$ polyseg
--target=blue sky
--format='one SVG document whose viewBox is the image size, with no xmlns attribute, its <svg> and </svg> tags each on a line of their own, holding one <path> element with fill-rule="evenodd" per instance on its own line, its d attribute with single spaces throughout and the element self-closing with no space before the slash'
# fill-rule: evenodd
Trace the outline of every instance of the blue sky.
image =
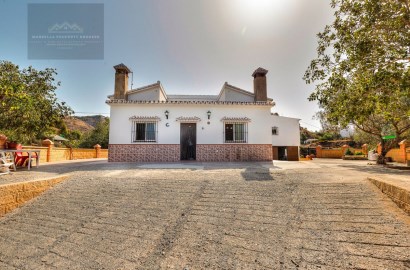
<svg viewBox="0 0 410 270">
<path fill-rule="evenodd" d="M 284 116 L 301 118 L 301 125 L 315 131 L 320 126 L 319 122 L 311 118 L 318 109 L 315 103 L 306 100 L 314 86 L 306 85 L 302 79 L 304 71 L 315 56 L 317 43 L 316 34 L 332 21 L 332 11 L 327 0 L 160 0 L 52 1 L 0 0 L 0 59 L 12 61 L 22 67 L 33 66 L 39 69 L 50 67 L 56 68 L 58 73 L 57 79 L 61 81 L 61 86 L 57 91 L 58 98 L 68 103 L 79 115 L 109 113 L 109 108 L 105 103 L 107 95 L 112 94 L 114 87 L 114 65 L 124 63 L 134 71 L 134 88 L 160 81 L 168 94 L 218 94 L 225 81 L 249 91 L 253 90 L 251 73 L 258 67 L 268 68 L 268 94 L 277 104 L 272 110 Z M 27 3 L 104 3 L 104 60 L 29 60 L 27 53 Z"/>
</svg>

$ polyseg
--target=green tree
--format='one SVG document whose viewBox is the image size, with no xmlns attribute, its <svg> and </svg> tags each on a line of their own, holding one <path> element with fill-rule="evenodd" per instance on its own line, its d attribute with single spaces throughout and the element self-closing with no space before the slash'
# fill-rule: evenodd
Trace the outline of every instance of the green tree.
<svg viewBox="0 0 410 270">
<path fill-rule="evenodd" d="M 333 23 L 325 27 L 324 31 L 318 34 L 317 58 L 313 60 L 303 76 L 307 84 L 315 83 L 316 87 L 314 92 L 310 95 L 309 100 L 318 102 L 323 114 L 331 123 L 345 127 L 351 123 L 358 129 L 374 136 L 382 143 L 384 154 L 401 140 L 410 127 L 410 12 L 409 0 L 332 0 L 331 5 L 335 10 L 335 19 Z M 387 144 L 381 136 L 395 134 L 396 139 Z M 379 162 L 384 163 L 384 156 Z"/>
<path fill-rule="evenodd" d="M 105 149 L 108 148 L 109 134 L 109 118 L 105 118 L 99 122 L 94 130 L 93 130 L 84 137 L 82 142 L 80 143 L 80 147 L 85 148 L 92 148 L 97 144 L 101 145 L 101 147 Z"/>
<path fill-rule="evenodd" d="M 59 127 L 62 123 L 62 118 L 72 113 L 72 109 L 63 102 L 58 102 L 55 92 L 60 83 L 55 81 L 54 76 L 57 74 L 55 69 L 47 68 L 44 70 L 37 70 L 30 66 L 30 67 L 21 70 L 17 65 L 7 61 L 0 61 L 0 129 L 1 133 L 5 133 L 8 137 L 23 143 L 27 143 L 40 139 L 50 133 L 54 127 Z"/>
</svg>

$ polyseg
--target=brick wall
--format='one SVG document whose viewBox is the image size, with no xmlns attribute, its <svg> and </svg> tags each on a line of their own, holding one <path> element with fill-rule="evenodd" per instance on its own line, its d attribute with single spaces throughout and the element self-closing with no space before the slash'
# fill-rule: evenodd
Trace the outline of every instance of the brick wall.
<svg viewBox="0 0 410 270">
<path fill-rule="evenodd" d="M 108 149 L 101 149 L 100 152 L 100 158 L 108 158 Z"/>
<path fill-rule="evenodd" d="M 272 145 L 266 144 L 205 144 L 203 145 L 197 145 L 196 152 L 197 157 L 197 161 L 262 161 L 272 161 Z"/>
<path fill-rule="evenodd" d="M 349 147 L 336 148 L 328 149 L 323 149 L 322 147 L 318 146 L 316 149 L 316 157 L 319 158 L 333 158 L 338 159 L 343 158 L 344 155 L 348 148 L 352 153 L 357 153 L 361 152 L 362 154 L 367 155 L 366 151 L 363 150 L 365 149 L 357 149 Z"/>
<path fill-rule="evenodd" d="M 387 152 L 386 157 L 390 157 L 394 162 L 398 162 L 403 163 L 405 162 L 405 152 L 400 149 L 391 149 Z"/>
<path fill-rule="evenodd" d="M 108 161 L 111 162 L 175 162 L 180 160 L 180 146 L 177 144 L 110 144 L 108 151 Z"/>
<path fill-rule="evenodd" d="M 92 149 L 80 148 L 69 148 L 49 147 L 51 148 L 46 147 L 28 146 L 23 146 L 23 149 L 40 150 L 40 164 L 44 162 L 51 162 L 62 161 L 67 160 L 88 159 L 97 158 L 97 148 Z M 108 158 L 108 149 L 99 149 L 99 158 Z M 49 160 L 47 161 L 48 151 L 50 151 Z M 28 154 L 23 153 L 24 156 Z"/>
<path fill-rule="evenodd" d="M 96 158 L 96 153 L 95 149 L 91 149 L 75 148 L 76 149 L 72 149 L 72 159 L 89 159 Z"/>
<path fill-rule="evenodd" d="M 70 149 L 68 148 L 61 148 L 53 147 L 50 154 L 51 160 L 49 161 L 56 162 L 54 161 L 59 161 L 70 160 Z"/>
</svg>

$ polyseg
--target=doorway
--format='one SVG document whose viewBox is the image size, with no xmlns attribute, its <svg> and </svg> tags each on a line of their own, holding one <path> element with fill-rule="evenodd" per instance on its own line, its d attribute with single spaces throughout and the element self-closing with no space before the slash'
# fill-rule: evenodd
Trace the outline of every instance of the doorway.
<svg viewBox="0 0 410 270">
<path fill-rule="evenodd" d="M 287 148 L 285 147 L 278 147 L 278 159 L 281 160 L 287 160 Z"/>
<path fill-rule="evenodd" d="M 196 123 L 181 123 L 180 130 L 180 159 L 183 160 L 196 160 Z"/>
</svg>

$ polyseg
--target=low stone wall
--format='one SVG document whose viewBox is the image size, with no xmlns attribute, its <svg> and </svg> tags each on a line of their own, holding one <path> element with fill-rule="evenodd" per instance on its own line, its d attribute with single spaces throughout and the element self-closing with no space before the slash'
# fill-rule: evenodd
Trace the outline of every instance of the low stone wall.
<svg viewBox="0 0 410 270">
<path fill-rule="evenodd" d="M 98 145 L 95 146 L 94 149 L 76 148 L 67 148 L 55 147 L 51 144 L 47 147 L 27 146 L 23 146 L 23 150 L 24 149 L 40 150 L 40 163 L 47 162 L 53 162 L 69 160 L 85 159 L 100 158 L 108 158 L 108 149 L 103 149 Z"/>
<path fill-rule="evenodd" d="M 386 157 L 390 157 L 394 162 L 405 163 L 406 158 L 405 153 L 400 149 L 392 149 L 387 152 Z"/>
<path fill-rule="evenodd" d="M 372 182 L 375 185 L 384 193 L 389 197 L 401 208 L 407 213 L 410 215 L 410 193 L 409 191 L 405 189 L 385 182 L 374 178 L 368 178 L 368 180 Z"/>
<path fill-rule="evenodd" d="M 100 150 L 100 154 L 99 158 L 108 158 L 108 149 L 102 149 Z"/>
<path fill-rule="evenodd" d="M 390 149 L 386 154 L 386 157 L 390 157 L 394 162 L 405 163 L 405 164 L 410 160 L 410 156 L 407 151 L 410 151 L 410 142 L 406 140 L 402 140 L 399 144 L 399 148 Z M 382 147 L 380 142 L 377 148 L 377 153 L 380 155 L 382 151 Z"/>
<path fill-rule="evenodd" d="M 54 161 L 52 162 L 58 161 L 71 160 L 71 153 L 70 148 L 61 148 L 53 147 L 51 150 L 50 156 L 50 160 L 48 161 Z"/>
<path fill-rule="evenodd" d="M 352 148 L 347 145 L 345 145 L 340 148 L 334 148 L 328 149 L 320 147 L 322 146 L 317 146 L 316 149 L 316 157 L 319 158 L 332 158 L 339 159 L 343 158 L 343 157 L 348 149 L 355 154 L 360 152 L 364 155 L 367 156 L 367 144 L 363 145 L 361 149 L 358 149 Z"/>
<path fill-rule="evenodd" d="M 343 149 L 341 148 L 337 148 L 335 149 L 322 149 L 322 154 L 321 158 L 335 158 L 339 159 L 343 157 Z"/>
<path fill-rule="evenodd" d="M 76 148 L 77 149 L 72 149 L 72 159 L 89 159 L 96 158 L 96 152 L 94 149 L 90 149 Z"/>
<path fill-rule="evenodd" d="M 39 180 L 30 181 L 4 185 L 0 185 L 0 217 L 10 212 L 16 208 L 57 184 L 67 179 L 70 175 L 59 175 L 61 176 Z"/>
</svg>

